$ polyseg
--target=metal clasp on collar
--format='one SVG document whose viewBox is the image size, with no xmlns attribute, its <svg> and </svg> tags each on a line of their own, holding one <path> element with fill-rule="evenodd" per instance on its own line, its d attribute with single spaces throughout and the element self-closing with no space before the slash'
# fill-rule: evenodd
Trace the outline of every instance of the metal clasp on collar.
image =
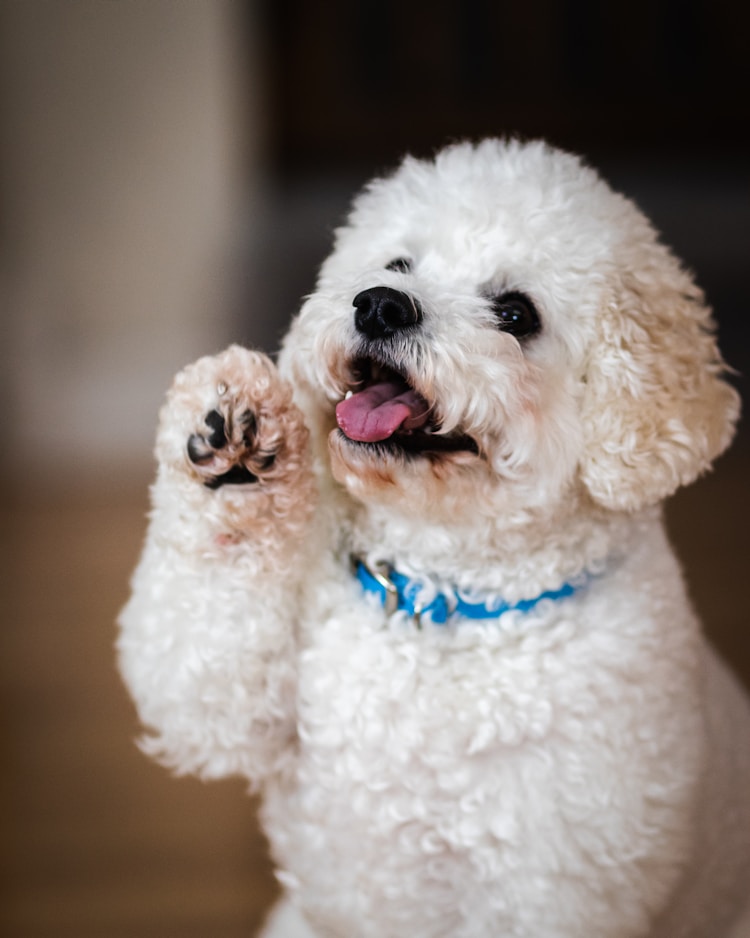
<svg viewBox="0 0 750 938">
<path fill-rule="evenodd" d="M 380 561 L 373 565 L 367 562 L 364 558 L 352 556 L 352 562 L 355 567 L 357 563 L 361 563 L 370 576 L 377 582 L 384 592 L 383 597 L 383 604 L 386 615 L 391 616 L 400 609 L 402 597 L 392 575 L 392 568 L 386 561 Z M 413 610 L 409 613 L 417 629 L 421 630 L 422 626 L 421 617 L 425 605 L 417 599 L 413 604 Z M 408 607 L 403 610 L 408 611 Z"/>
<path fill-rule="evenodd" d="M 390 616 L 398 610 L 399 602 L 399 595 L 397 587 L 391 578 L 391 568 L 385 561 L 381 561 L 372 566 L 362 559 L 362 562 L 369 573 L 385 591 L 384 604 L 386 615 Z"/>
</svg>

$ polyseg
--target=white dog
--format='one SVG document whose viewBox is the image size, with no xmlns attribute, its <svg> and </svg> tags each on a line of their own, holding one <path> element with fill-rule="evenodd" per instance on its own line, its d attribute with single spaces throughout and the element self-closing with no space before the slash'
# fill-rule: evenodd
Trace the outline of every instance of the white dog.
<svg viewBox="0 0 750 938">
<path fill-rule="evenodd" d="M 573 157 L 543 144 L 491 141 L 450 147 L 430 162 L 407 159 L 392 177 L 374 181 L 359 198 L 285 344 L 278 373 L 266 357 L 235 346 L 178 374 L 162 413 L 150 530 L 121 624 L 120 665 L 149 732 L 143 748 L 176 770 L 210 778 L 240 774 L 263 792 L 265 826 L 286 894 L 264 934 L 350 938 L 597 938 L 750 936 L 750 707 L 703 639 L 662 527 L 659 501 L 700 474 L 729 443 L 738 413 L 738 397 L 725 381 L 703 296 L 635 207 Z"/>
</svg>

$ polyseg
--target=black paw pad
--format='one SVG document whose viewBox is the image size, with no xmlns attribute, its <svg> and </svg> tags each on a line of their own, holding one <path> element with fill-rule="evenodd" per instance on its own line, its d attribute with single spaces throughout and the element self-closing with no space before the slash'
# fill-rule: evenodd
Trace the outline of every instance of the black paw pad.
<svg viewBox="0 0 750 938">
<path fill-rule="evenodd" d="M 198 465 L 208 462 L 217 450 L 225 447 L 229 441 L 227 434 L 227 424 L 222 414 L 217 410 L 211 410 L 206 415 L 205 419 L 209 432 L 205 434 L 193 433 L 189 436 L 187 449 L 190 460 Z"/>
<path fill-rule="evenodd" d="M 187 448 L 188 458 L 195 464 L 199 464 L 207 462 L 213 457 L 214 451 L 208 444 L 205 438 L 198 434 L 193 434 L 188 438 Z"/>
<path fill-rule="evenodd" d="M 205 422 L 211 431 L 207 439 L 208 444 L 215 449 L 219 449 L 225 446 L 227 442 L 225 418 L 218 411 L 213 410 L 206 415 Z"/>
<path fill-rule="evenodd" d="M 205 435 L 193 434 L 188 438 L 187 449 L 188 455 L 191 461 L 196 464 L 204 463 L 210 460 L 216 451 L 226 446 L 228 442 L 225 417 L 219 412 L 213 409 L 205 416 L 205 423 L 210 432 Z"/>
<path fill-rule="evenodd" d="M 237 485 L 241 484 L 254 483 L 258 481 L 258 477 L 242 465 L 235 465 L 222 474 L 209 480 L 203 484 L 210 489 L 215 490 L 226 484 Z"/>
</svg>

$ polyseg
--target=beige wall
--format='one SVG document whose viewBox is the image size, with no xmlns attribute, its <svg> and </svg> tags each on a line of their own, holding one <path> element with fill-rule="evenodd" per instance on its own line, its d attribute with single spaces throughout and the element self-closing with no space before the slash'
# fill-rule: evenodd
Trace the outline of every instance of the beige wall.
<svg viewBox="0 0 750 938">
<path fill-rule="evenodd" d="M 94 469 L 148 464 L 156 412 L 172 373 L 185 362 L 226 342 L 233 333 L 238 232 L 246 234 L 244 214 L 253 195 L 255 158 L 262 147 L 257 109 L 247 92 L 246 8 L 225 0 L 2 0 L 0 52 L 3 73 L 2 254 L 3 327 L 0 356 L 4 386 L 5 453 L 20 467 L 31 465 L 47 477 L 82 467 Z"/>
</svg>

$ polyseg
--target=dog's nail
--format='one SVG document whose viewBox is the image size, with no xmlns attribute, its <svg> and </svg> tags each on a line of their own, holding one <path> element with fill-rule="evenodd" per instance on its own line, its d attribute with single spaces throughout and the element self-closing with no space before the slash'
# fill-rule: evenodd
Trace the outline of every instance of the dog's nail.
<svg viewBox="0 0 750 938">
<path fill-rule="evenodd" d="M 223 396 L 227 393 L 228 389 L 227 384 L 222 381 L 217 384 L 216 390 L 219 396 Z"/>
</svg>

